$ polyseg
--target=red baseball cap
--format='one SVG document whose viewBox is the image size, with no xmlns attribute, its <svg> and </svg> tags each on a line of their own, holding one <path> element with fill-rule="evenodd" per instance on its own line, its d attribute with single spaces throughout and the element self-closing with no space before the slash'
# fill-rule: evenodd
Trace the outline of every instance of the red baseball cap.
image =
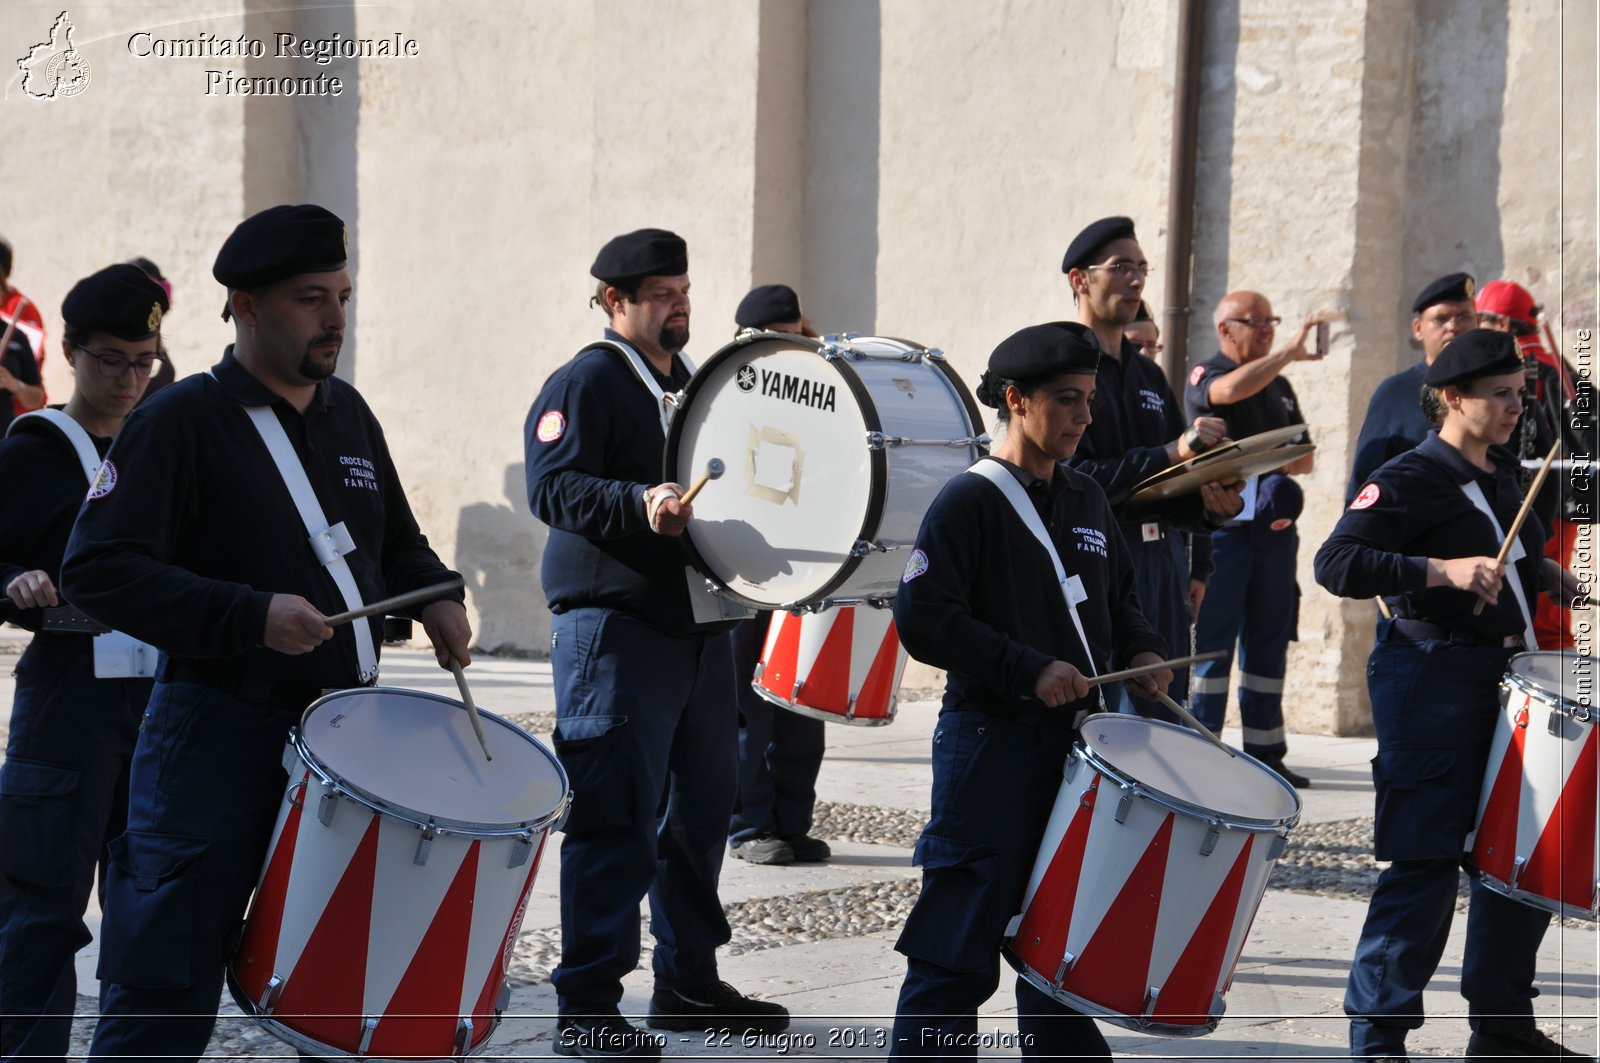
<svg viewBox="0 0 1600 1063">
<path fill-rule="evenodd" d="M 1533 326 L 1536 307 L 1533 297 L 1527 290 L 1514 282 L 1503 280 L 1496 280 L 1485 285 L 1478 291 L 1475 303 L 1478 312 L 1497 314 Z"/>
</svg>

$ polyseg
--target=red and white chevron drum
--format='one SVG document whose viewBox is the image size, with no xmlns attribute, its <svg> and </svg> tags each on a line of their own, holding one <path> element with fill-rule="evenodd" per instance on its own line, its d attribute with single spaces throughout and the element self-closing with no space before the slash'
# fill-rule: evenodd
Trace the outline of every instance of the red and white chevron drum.
<svg viewBox="0 0 1600 1063">
<path fill-rule="evenodd" d="M 1030 984 L 1071 1007 L 1141 1032 L 1177 1036 L 1208 1034 L 1224 1014 L 1224 996 L 1273 867 L 1302 808 L 1293 789 L 1265 765 L 1243 754 L 1233 759 L 1189 729 L 1128 715 L 1096 714 L 1084 721 L 1081 741 L 1072 753 L 1019 914 L 1008 927 L 1003 954 Z"/>
<path fill-rule="evenodd" d="M 814 613 L 773 612 L 763 652 L 752 682 L 756 692 L 771 702 L 801 714 L 833 721 L 866 726 L 886 725 L 894 719 L 898 689 L 908 658 L 896 635 L 891 609 L 847 606 Z"/>
<path fill-rule="evenodd" d="M 1597 863 L 1597 804 L 1600 800 L 1594 701 L 1597 668 L 1594 659 L 1568 652 L 1527 652 L 1513 657 L 1501 685 L 1502 708 L 1492 746 L 1467 860 L 1482 874 L 1484 885 L 1509 897 L 1559 915 L 1594 921 L 1600 913 L 1600 867 Z"/>
<path fill-rule="evenodd" d="M 332 693 L 308 707 L 284 757 L 290 780 L 241 941 L 227 968 L 229 989 L 239 1006 L 303 1053 L 382 1059 L 459 1059 L 485 1044 L 504 1006 L 505 975 L 548 833 L 563 818 L 569 801 L 566 776 L 553 753 L 520 729 L 490 713 L 481 714 L 493 760 L 486 762 L 460 702 L 426 693 L 388 688 L 366 688 Z"/>
</svg>

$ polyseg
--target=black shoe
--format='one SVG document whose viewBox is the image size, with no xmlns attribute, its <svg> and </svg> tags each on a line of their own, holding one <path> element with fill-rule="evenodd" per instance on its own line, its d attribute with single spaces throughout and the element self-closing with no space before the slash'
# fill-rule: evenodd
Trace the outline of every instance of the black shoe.
<svg viewBox="0 0 1600 1063">
<path fill-rule="evenodd" d="M 1281 759 L 1263 759 L 1262 763 L 1270 768 L 1292 787 L 1296 789 L 1311 789 L 1312 782 L 1309 778 L 1285 766 Z"/>
<path fill-rule="evenodd" d="M 785 836 L 782 840 L 790 846 L 795 862 L 816 863 L 827 861 L 831 856 L 831 848 L 824 840 L 805 834 Z"/>
<path fill-rule="evenodd" d="M 726 982 L 718 982 L 707 986 L 681 990 L 656 989 L 651 999 L 647 1024 L 650 1028 L 674 1031 L 702 1031 L 737 1034 L 781 1032 L 789 1026 L 790 1018 L 788 1010 L 777 1003 L 746 997 Z"/>
<path fill-rule="evenodd" d="M 731 844 L 731 854 L 736 858 L 754 864 L 777 865 L 786 865 L 795 861 L 797 855 L 789 842 L 769 834 L 762 834 L 745 841 Z"/>
<path fill-rule="evenodd" d="M 622 1059 L 632 1059 L 653 1063 L 660 1060 L 665 1039 L 632 1025 L 618 1014 L 563 1017 L 559 1019 L 552 1046 L 557 1055 L 577 1057 L 587 1061 Z"/>
<path fill-rule="evenodd" d="M 1369 1063 L 1412 1063 L 1409 1056 L 1384 1056 L 1382 1057 L 1370 1057 Z"/>
<path fill-rule="evenodd" d="M 1474 1032 L 1469 1039 L 1466 1051 L 1467 1058 L 1489 1058 L 1520 1059 L 1546 1057 L 1558 1057 L 1585 1060 L 1594 1063 L 1593 1058 L 1566 1048 L 1536 1028 L 1525 1032 L 1514 1033 L 1502 1032 L 1498 1033 Z"/>
</svg>

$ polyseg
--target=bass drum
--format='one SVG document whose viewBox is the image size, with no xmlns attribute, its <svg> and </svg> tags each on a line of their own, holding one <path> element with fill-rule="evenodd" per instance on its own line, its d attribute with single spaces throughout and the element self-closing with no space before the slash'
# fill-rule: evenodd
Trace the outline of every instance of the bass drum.
<svg viewBox="0 0 1600 1063">
<path fill-rule="evenodd" d="M 981 415 L 970 394 L 941 353 L 891 338 L 845 336 L 816 340 L 790 334 L 749 332 L 715 354 L 691 379 L 667 436 L 665 477 L 687 485 L 699 477 L 713 458 L 725 462 L 726 474 L 695 497 L 695 513 L 684 538 L 692 563 L 721 595 L 755 609 L 819 610 L 842 604 L 887 602 L 893 597 L 924 515 L 942 486 L 986 452 Z"/>
</svg>

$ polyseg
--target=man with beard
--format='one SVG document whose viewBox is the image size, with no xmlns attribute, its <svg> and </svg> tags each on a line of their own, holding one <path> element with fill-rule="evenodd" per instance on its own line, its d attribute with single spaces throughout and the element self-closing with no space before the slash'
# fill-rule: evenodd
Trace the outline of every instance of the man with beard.
<svg viewBox="0 0 1600 1063">
<path fill-rule="evenodd" d="M 1110 217 L 1094 222 L 1076 236 L 1065 253 L 1062 268 L 1071 286 L 1079 322 L 1094 331 L 1103 354 L 1099 361 L 1093 420 L 1069 465 L 1094 479 L 1108 497 L 1132 559 L 1138 603 L 1145 618 L 1170 647 L 1188 647 L 1191 611 L 1199 609 L 1210 562 L 1209 552 L 1189 558 L 1185 533 L 1205 535 L 1238 513 L 1243 506 L 1238 491 L 1207 483 L 1201 491 L 1149 505 L 1131 500 L 1133 489 L 1149 476 L 1201 453 L 1224 438 L 1225 423 L 1218 417 L 1201 416 L 1188 425 L 1159 364 L 1142 356 L 1122 331 L 1136 319 L 1150 268 L 1128 217 Z M 1136 696 L 1120 686 L 1107 694 L 1144 717 L 1173 719 L 1160 703 Z M 1186 695 L 1186 676 L 1180 672 L 1170 692 L 1179 701 Z"/>
<path fill-rule="evenodd" d="M 609 318 L 604 340 L 587 346 L 551 376 L 529 410 L 524 437 L 530 510 L 550 528 L 540 572 L 553 620 L 551 653 L 557 709 L 554 743 L 574 795 L 561 852 L 562 963 L 551 973 L 559 1001 L 554 1051 L 586 1059 L 659 1058 L 663 1039 L 636 1028 L 620 1014 L 622 979 L 636 968 L 641 948 L 639 905 L 648 894 L 655 944 L 648 1024 L 656 1029 L 743 1033 L 783 1031 L 789 1020 L 784 1007 L 745 997 L 718 977 L 716 950 L 732 936 L 716 891 L 736 789 L 738 719 L 729 621 L 697 619 L 678 541 L 693 516 L 678 484 L 660 483 L 668 412 L 662 396 L 683 390 L 693 369 L 679 351 L 688 342 L 690 307 L 686 244 L 671 231 L 643 229 L 614 238 L 601 249 L 590 271 L 599 283 L 593 301 Z"/>
<path fill-rule="evenodd" d="M 380 618 L 331 629 L 324 617 L 378 599 L 438 585 L 453 576 L 429 547 L 412 516 L 377 420 L 353 387 L 335 377 L 351 290 L 343 222 L 319 206 L 272 207 L 240 223 L 221 248 L 212 273 L 229 290 L 224 316 L 234 318 L 235 342 L 211 370 L 180 381 L 131 414 L 99 471 L 69 542 L 63 569 L 63 595 L 92 618 L 158 647 L 164 653 L 131 764 L 127 831 L 111 843 L 101 941 L 101 1017 L 90 1052 L 97 1057 L 198 1058 L 215 1024 L 228 939 L 244 917 L 288 780 L 281 760 L 288 731 L 323 690 L 368 685 L 376 679 Z M 441 664 L 468 663 L 471 633 L 458 589 L 417 609 Z"/>
</svg>

